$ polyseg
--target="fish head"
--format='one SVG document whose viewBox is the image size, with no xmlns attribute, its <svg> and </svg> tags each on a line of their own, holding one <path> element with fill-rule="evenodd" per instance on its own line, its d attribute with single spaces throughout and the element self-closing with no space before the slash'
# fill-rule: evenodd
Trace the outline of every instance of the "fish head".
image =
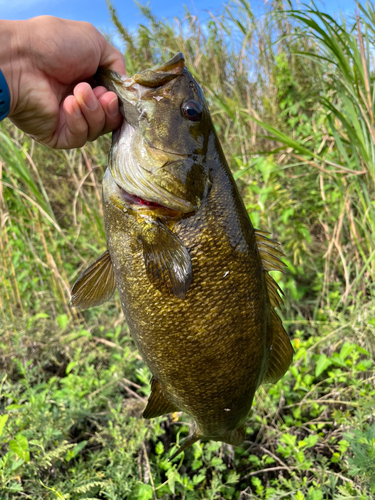
<svg viewBox="0 0 375 500">
<path fill-rule="evenodd" d="M 96 76 L 97 81 L 118 95 L 124 120 L 122 126 L 113 134 L 112 145 L 109 156 L 109 168 L 115 182 L 126 194 L 129 202 L 136 198 L 146 203 L 149 208 L 156 204 L 176 212 L 184 214 L 197 211 L 211 186 L 206 164 L 206 156 L 209 132 L 212 125 L 207 105 L 202 90 L 186 67 L 183 55 L 179 53 L 161 67 L 153 70 L 147 70 L 128 78 L 111 71 L 100 69 Z"/>
</svg>

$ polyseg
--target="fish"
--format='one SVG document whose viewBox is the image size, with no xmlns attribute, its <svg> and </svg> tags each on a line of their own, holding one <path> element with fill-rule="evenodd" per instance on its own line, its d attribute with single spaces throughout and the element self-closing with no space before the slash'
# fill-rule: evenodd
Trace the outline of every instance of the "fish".
<svg viewBox="0 0 375 500">
<path fill-rule="evenodd" d="M 194 419 L 194 429 L 172 458 L 199 440 L 214 440 L 238 446 L 244 442 L 246 431 L 245 424 L 252 406 L 255 393 L 261 384 L 278 381 L 285 373 L 292 361 L 293 349 L 276 309 L 282 305 L 281 289 L 268 272 L 285 270 L 278 242 L 269 238 L 267 232 L 254 229 L 221 147 L 202 89 L 187 68 L 183 54 L 179 53 L 159 67 L 127 77 L 100 67 L 95 77 L 97 83 L 116 93 L 124 119 L 120 128 L 113 133 L 107 168 L 103 178 L 103 205 L 107 250 L 78 279 L 71 290 L 71 306 L 83 309 L 100 305 L 111 298 L 117 287 L 129 330 L 144 361 L 152 373 L 151 392 L 142 416 L 147 419 L 175 412 L 184 412 Z"/>
</svg>

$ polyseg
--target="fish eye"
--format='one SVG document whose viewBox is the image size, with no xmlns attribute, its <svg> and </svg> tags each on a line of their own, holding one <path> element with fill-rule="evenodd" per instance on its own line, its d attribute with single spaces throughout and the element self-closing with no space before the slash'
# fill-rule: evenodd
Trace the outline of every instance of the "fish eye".
<svg viewBox="0 0 375 500">
<path fill-rule="evenodd" d="M 201 118 L 203 109 L 201 104 L 195 101 L 191 100 L 184 103 L 182 107 L 182 110 L 186 118 L 191 121 L 199 121 Z"/>
</svg>

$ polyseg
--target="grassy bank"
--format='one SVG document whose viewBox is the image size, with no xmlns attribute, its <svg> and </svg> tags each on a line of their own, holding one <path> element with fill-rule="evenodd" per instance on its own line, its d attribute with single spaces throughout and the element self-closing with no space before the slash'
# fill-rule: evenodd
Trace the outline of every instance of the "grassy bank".
<svg viewBox="0 0 375 500">
<path fill-rule="evenodd" d="M 262 16 L 255 17 L 247 0 L 240 0 L 222 8 L 222 13 L 203 23 L 193 15 L 173 23 L 155 18 L 147 8 L 142 8 L 146 21 L 130 34 L 110 4 L 112 19 L 123 41 L 128 74 L 153 66 L 182 50 L 188 66 L 204 89 L 224 150 L 255 226 L 270 231 L 282 244 L 290 272 L 285 276 L 274 274 L 287 296 L 281 313 L 297 354 L 289 371 L 277 385 L 261 387 L 248 420 L 246 444 L 235 448 L 215 442 L 195 445 L 170 464 L 167 459 L 175 444 L 188 435 L 191 422 L 181 414 L 145 421 L 140 417 L 149 391 L 150 376 L 131 339 L 122 314 L 118 297 L 99 308 L 79 313 L 68 307 L 70 284 L 105 248 L 100 189 L 110 142 L 107 136 L 76 151 L 51 151 L 34 142 L 5 121 L 0 129 L 0 498 L 146 500 L 156 498 L 213 499 L 368 499 L 375 492 L 374 353 L 375 319 L 374 279 L 375 267 L 375 228 L 374 165 L 375 135 L 373 62 L 375 13 L 373 4 L 363 5 L 357 18 L 336 21 L 316 8 L 292 11 L 279 2 L 268 3 Z"/>
</svg>

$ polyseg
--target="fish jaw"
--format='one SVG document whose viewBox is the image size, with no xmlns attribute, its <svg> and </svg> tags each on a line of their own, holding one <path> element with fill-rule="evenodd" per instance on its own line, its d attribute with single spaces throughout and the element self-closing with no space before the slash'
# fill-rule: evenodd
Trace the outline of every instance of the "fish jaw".
<svg viewBox="0 0 375 500">
<path fill-rule="evenodd" d="M 195 212 L 199 209 L 202 199 L 207 195 L 211 185 L 210 181 L 200 161 L 185 155 L 177 155 L 152 148 L 144 141 L 138 129 L 134 128 L 124 120 L 120 130 L 113 137 L 113 141 L 109 156 L 109 167 L 114 180 L 125 192 L 144 200 L 160 205 L 170 210 L 185 214 Z"/>
<path fill-rule="evenodd" d="M 174 210 L 154 202 L 141 198 L 137 195 L 133 195 L 127 192 L 117 183 L 115 181 L 110 169 L 108 167 L 103 177 L 103 200 L 105 203 L 109 203 L 122 212 L 128 212 L 141 217 L 147 217 L 178 220 L 183 216 L 182 212 Z"/>
</svg>

